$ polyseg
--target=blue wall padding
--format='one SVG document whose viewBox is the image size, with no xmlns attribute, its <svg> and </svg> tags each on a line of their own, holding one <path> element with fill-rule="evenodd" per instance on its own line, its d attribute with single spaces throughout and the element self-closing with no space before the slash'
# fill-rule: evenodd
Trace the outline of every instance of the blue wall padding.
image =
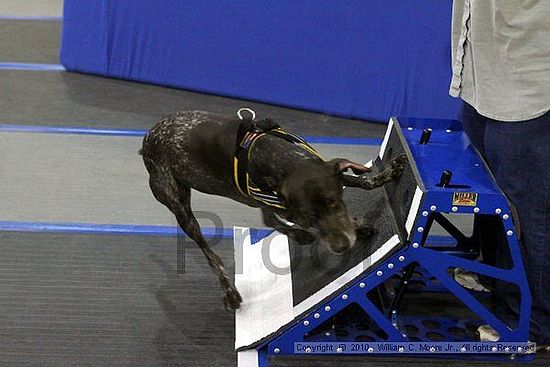
<svg viewBox="0 0 550 367">
<path fill-rule="evenodd" d="M 450 54 L 451 0 L 287 0 L 269 1 L 247 0 L 180 0 L 65 0 L 61 57 L 61 62 L 68 70 L 91 73 L 176 87 L 371 120 L 387 121 L 391 115 L 419 117 L 457 118 L 461 103 L 447 95 L 451 75 Z"/>
</svg>

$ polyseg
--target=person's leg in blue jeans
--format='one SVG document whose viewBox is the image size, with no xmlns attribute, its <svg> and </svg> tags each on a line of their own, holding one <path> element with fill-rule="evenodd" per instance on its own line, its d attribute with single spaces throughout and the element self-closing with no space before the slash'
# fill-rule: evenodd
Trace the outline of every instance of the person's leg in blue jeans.
<svg viewBox="0 0 550 367">
<path fill-rule="evenodd" d="M 485 131 L 488 119 L 478 113 L 473 107 L 466 103 L 464 103 L 461 119 L 464 130 L 470 139 L 474 147 L 485 157 L 485 150 L 484 143 Z"/>
<path fill-rule="evenodd" d="M 474 217 L 473 236 L 480 245 L 482 257 L 482 262 L 488 265 L 504 268 L 509 268 L 512 263 L 507 246 L 507 239 L 502 226 L 502 222 L 500 218 L 493 215 L 478 215 Z M 493 301 L 495 314 L 507 325 L 512 328 L 516 328 L 518 320 L 520 295 L 519 291 L 514 287 L 510 287 L 504 282 L 496 281 L 492 278 L 481 275 L 478 277 L 483 285 L 493 290 Z M 485 149 L 485 133 L 489 119 L 481 115 L 471 106 L 465 102 L 462 113 L 462 123 L 464 130 L 470 139 L 473 145 L 480 153 L 485 160 L 487 160 Z M 491 334 L 491 338 L 495 337 Z"/>
<path fill-rule="evenodd" d="M 550 163 L 550 112 L 539 118 L 521 122 L 502 122 L 489 119 L 478 114 L 471 106 L 465 105 L 463 115 L 463 127 L 475 146 L 484 155 L 498 184 L 512 202 L 517 211 L 522 232 L 521 240 L 525 266 L 532 295 L 531 340 L 541 344 L 550 344 Z M 507 322 L 511 313 L 517 312 L 517 294 L 504 284 L 497 284 L 495 291 L 498 302 L 497 315 Z M 497 250 L 493 252 L 497 266 L 508 262 L 503 253 Z M 490 251 L 486 251 L 491 259 Z"/>
</svg>

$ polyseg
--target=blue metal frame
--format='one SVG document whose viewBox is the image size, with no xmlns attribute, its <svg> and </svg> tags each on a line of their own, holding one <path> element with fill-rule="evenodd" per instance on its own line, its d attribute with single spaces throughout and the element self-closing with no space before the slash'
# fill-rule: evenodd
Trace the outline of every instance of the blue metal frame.
<svg viewBox="0 0 550 367">
<path fill-rule="evenodd" d="M 353 303 L 359 305 L 368 315 L 388 336 L 386 341 L 397 342 L 409 341 L 395 321 L 389 318 L 367 298 L 367 293 L 392 277 L 402 273 L 409 264 L 417 264 L 439 280 L 442 286 L 460 300 L 479 317 L 481 323 L 490 324 L 500 335 L 500 342 L 525 342 L 528 338 L 531 298 L 511 211 L 506 198 L 497 186 L 484 163 L 473 149 L 456 121 L 406 119 L 399 122 L 405 126 L 402 131 L 413 157 L 421 182 L 424 192 L 414 225 L 405 246 L 352 283 L 340 292 L 299 318 L 283 333 L 255 348 L 259 351 L 259 366 L 268 366 L 267 355 L 294 355 L 294 342 L 303 342 L 306 335 Z M 458 214 L 485 214 L 498 215 L 502 219 L 513 264 L 511 269 L 501 269 L 459 256 L 455 253 L 448 253 L 437 247 L 425 247 L 426 234 L 425 230 L 433 213 Z M 458 267 L 476 273 L 515 284 L 521 291 L 520 312 L 517 329 L 511 330 L 467 290 L 454 280 L 447 270 L 452 267 Z M 453 176 L 465 187 L 456 189 L 441 188 L 437 185 L 442 168 L 446 169 L 451 164 Z M 476 206 L 453 206 L 453 193 L 458 191 L 475 192 L 479 194 Z M 432 143 L 425 145 L 417 144 L 423 128 L 432 128 Z"/>
</svg>

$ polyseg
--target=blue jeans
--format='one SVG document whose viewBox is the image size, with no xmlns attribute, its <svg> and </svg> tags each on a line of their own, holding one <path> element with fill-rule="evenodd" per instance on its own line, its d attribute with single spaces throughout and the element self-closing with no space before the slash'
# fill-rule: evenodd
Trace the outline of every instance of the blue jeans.
<svg viewBox="0 0 550 367">
<path fill-rule="evenodd" d="M 465 103 L 462 114 L 462 123 L 465 131 L 474 145 L 485 158 L 499 185 L 516 209 L 521 229 L 521 240 L 523 259 L 532 296 L 532 308 L 530 332 L 530 340 L 542 344 L 550 344 L 550 111 L 538 118 L 520 122 L 501 122 L 482 116 L 471 106 Z M 496 306 L 495 313 L 505 322 L 516 313 L 516 321 L 519 296 L 517 292 L 502 284 L 495 286 Z M 482 253 L 487 253 L 490 262 L 505 266 L 510 263 L 506 257 L 506 253 L 499 250 L 503 248 L 502 241 L 494 242 L 488 244 L 493 247 L 492 251 L 482 248 Z M 482 218 L 477 218 L 474 227 L 481 227 Z M 492 226 L 498 225 L 493 220 Z"/>
</svg>

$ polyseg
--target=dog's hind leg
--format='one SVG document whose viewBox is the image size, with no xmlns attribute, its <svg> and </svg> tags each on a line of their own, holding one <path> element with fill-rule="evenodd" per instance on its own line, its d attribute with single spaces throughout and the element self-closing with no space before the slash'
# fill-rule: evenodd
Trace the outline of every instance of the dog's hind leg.
<svg viewBox="0 0 550 367">
<path fill-rule="evenodd" d="M 150 179 L 149 184 L 155 198 L 170 209 L 175 216 L 181 229 L 193 240 L 197 243 L 207 260 L 209 265 L 220 281 L 224 294 L 224 304 L 227 309 L 235 310 L 239 308 L 242 301 L 241 297 L 224 268 L 221 258 L 215 253 L 211 249 L 202 235 L 200 227 L 191 209 L 190 201 L 191 197 L 191 192 L 190 188 L 178 183 L 169 172 L 160 172 L 154 169 L 150 171 Z"/>
</svg>

